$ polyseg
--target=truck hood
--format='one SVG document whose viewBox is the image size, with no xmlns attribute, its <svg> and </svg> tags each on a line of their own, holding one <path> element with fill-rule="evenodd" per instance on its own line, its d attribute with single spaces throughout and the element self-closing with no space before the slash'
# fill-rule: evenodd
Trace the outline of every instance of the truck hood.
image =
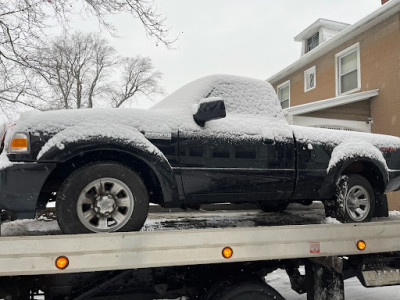
<svg viewBox="0 0 400 300">
<path fill-rule="evenodd" d="M 101 109 L 89 109 L 63 110 L 43 112 L 31 112 L 23 113 L 13 128 L 13 132 L 30 132 L 31 134 L 42 133 L 52 135 L 72 126 L 82 123 L 86 124 L 90 123 L 100 125 L 106 130 L 108 126 L 121 125 L 137 129 L 140 131 L 160 131 L 170 132 L 176 130 L 181 123 L 189 123 L 185 116 L 180 115 L 172 110 L 154 110 L 132 109 L 117 108 L 109 109 L 99 108 Z M 192 123 L 194 120 L 190 116 Z"/>
</svg>

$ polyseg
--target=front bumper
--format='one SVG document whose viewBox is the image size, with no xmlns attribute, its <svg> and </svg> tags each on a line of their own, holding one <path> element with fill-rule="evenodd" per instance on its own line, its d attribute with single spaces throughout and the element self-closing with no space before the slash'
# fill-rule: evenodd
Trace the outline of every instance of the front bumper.
<svg viewBox="0 0 400 300">
<path fill-rule="evenodd" d="M 400 170 L 389 170 L 389 180 L 385 192 L 390 192 L 400 190 Z"/>
<path fill-rule="evenodd" d="M 13 165 L 4 169 L 0 170 L 0 209 L 3 209 L 10 213 L 13 217 L 18 219 L 27 218 L 34 218 L 38 198 L 41 190 L 47 178 L 56 166 L 56 163 L 14 163 Z"/>
</svg>

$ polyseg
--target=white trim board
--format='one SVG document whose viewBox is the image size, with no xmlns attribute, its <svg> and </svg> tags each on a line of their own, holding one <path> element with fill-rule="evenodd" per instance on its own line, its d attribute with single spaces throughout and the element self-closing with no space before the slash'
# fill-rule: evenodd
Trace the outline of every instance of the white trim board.
<svg viewBox="0 0 400 300">
<path fill-rule="evenodd" d="M 369 99 L 378 95 L 379 93 L 379 89 L 374 89 L 376 90 L 371 90 L 358 93 L 345 95 L 327 99 L 318 101 L 296 106 L 291 107 L 284 109 L 285 115 L 289 115 L 294 116 L 330 108 L 357 102 Z"/>
<path fill-rule="evenodd" d="M 360 121 L 345 120 L 339 119 L 335 119 L 319 118 L 313 117 L 293 116 L 291 121 L 293 125 L 296 125 L 310 127 L 335 128 L 345 129 L 363 132 L 371 133 L 371 124 L 366 122 Z"/>
</svg>

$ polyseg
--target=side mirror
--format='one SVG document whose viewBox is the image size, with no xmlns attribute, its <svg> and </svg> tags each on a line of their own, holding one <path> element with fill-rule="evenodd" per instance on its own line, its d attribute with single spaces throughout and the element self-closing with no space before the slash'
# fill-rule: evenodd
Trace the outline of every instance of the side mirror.
<svg viewBox="0 0 400 300">
<path fill-rule="evenodd" d="M 224 102 L 221 98 L 217 97 L 212 97 L 208 98 L 203 98 L 199 103 L 198 109 L 197 111 L 193 116 L 194 120 L 198 125 L 203 127 L 207 121 L 218 119 L 226 117 L 226 114 Z"/>
</svg>

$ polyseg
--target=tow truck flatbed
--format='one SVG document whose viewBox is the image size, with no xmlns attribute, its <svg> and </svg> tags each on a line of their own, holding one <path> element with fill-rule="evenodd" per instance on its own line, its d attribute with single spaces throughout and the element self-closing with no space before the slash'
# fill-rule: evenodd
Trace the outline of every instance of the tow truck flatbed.
<svg viewBox="0 0 400 300">
<path fill-rule="evenodd" d="M 358 224 L 321 224 L 240 228 L 180 230 L 157 232 L 142 232 L 95 234 L 61 235 L 26 237 L 2 237 L 0 243 L 0 276 L 102 271 L 156 267 L 251 261 L 351 255 L 400 251 L 400 222 L 388 221 Z M 56 269 L 55 261 L 58 256 L 66 256 L 69 260 L 69 266 L 63 270 Z M 234 253 L 230 259 L 224 258 L 221 254 L 224 247 L 231 247 Z M 360 239 L 366 243 L 366 248 L 362 250 L 357 249 L 357 243 Z"/>
<path fill-rule="evenodd" d="M 368 287 L 400 284 L 400 214 L 393 212 L 390 217 L 374 219 L 371 223 L 343 224 L 324 216 L 322 204 L 314 202 L 311 206 L 292 205 L 285 213 L 266 213 L 255 210 L 220 210 L 180 211 L 169 212 L 153 210 L 143 232 L 61 235 L 55 221 L 24 221 L 6 222 L 2 224 L 2 233 L 9 236 L 0 236 L 0 296 L 12 299 L 30 298 L 35 299 L 34 294 L 43 291 L 46 299 L 86 299 L 119 296 L 115 299 L 175 299 L 180 296 L 213 300 L 232 293 L 237 296 L 225 299 L 235 300 L 244 288 L 251 296 L 254 291 L 264 290 L 259 299 L 283 299 L 280 294 L 261 279 L 278 268 L 286 270 L 290 280 L 292 289 L 299 293 L 307 292 L 307 299 L 344 299 L 344 279 L 357 276 L 362 284 Z M 64 269 L 57 269 L 55 261 L 60 256 L 68 258 L 68 266 Z M 232 256 L 226 259 L 222 254 L 224 247 L 232 249 Z M 361 251 L 357 246 L 360 240 L 367 246 Z M 327 291 L 321 298 L 320 289 Z M 13 226 L 22 228 L 15 230 Z"/>
</svg>

